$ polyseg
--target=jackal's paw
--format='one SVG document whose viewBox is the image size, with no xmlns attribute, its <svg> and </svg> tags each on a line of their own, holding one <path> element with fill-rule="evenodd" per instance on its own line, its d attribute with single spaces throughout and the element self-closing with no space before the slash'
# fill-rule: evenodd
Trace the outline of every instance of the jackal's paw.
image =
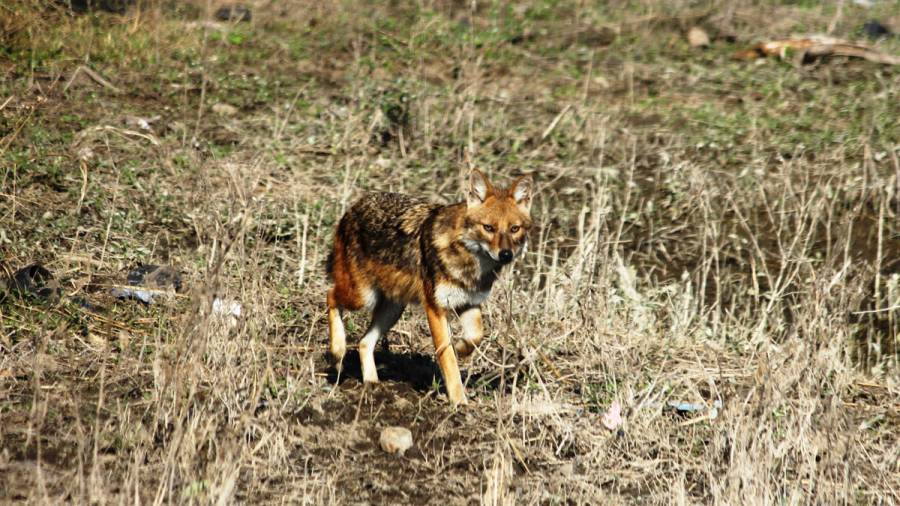
<svg viewBox="0 0 900 506">
<path fill-rule="evenodd" d="M 370 369 L 363 368 L 363 380 L 365 384 L 375 384 L 379 383 L 379 380 L 377 372 L 374 368 Z"/>
<path fill-rule="evenodd" d="M 462 339 L 454 343 L 454 348 L 458 358 L 460 359 L 464 359 L 470 356 L 474 352 L 475 348 L 470 341 Z"/>
<path fill-rule="evenodd" d="M 329 360 L 335 367 L 339 369 L 341 368 L 343 359 L 346 353 L 346 348 L 342 347 L 331 347 L 327 355 Z"/>
<path fill-rule="evenodd" d="M 468 400 L 464 393 L 462 396 L 456 399 L 451 399 L 451 404 L 454 409 L 461 409 L 468 404 Z"/>
</svg>

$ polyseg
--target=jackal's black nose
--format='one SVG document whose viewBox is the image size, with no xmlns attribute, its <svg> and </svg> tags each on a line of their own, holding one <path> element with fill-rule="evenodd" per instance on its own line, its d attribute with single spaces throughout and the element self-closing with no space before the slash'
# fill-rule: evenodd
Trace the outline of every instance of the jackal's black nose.
<svg viewBox="0 0 900 506">
<path fill-rule="evenodd" d="M 505 249 L 506 250 L 501 250 L 499 253 L 499 259 L 501 263 L 506 264 L 512 261 L 513 259 L 513 254 L 511 250 Z"/>
</svg>

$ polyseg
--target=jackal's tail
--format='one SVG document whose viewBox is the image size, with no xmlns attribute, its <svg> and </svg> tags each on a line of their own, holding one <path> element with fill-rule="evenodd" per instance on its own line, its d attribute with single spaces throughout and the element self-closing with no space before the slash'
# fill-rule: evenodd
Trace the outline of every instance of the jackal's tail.
<svg viewBox="0 0 900 506">
<path fill-rule="evenodd" d="M 325 265 L 325 269 L 327 274 L 330 279 L 333 279 L 333 277 L 335 254 L 333 248 L 328 255 L 326 259 Z"/>
</svg>

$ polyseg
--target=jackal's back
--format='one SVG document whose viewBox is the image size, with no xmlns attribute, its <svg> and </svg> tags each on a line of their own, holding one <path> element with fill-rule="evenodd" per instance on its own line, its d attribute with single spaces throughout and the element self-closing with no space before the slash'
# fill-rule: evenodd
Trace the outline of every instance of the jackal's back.
<svg viewBox="0 0 900 506">
<path fill-rule="evenodd" d="M 365 196 L 355 203 L 345 216 L 348 232 L 343 238 L 352 238 L 357 243 L 360 253 L 367 258 L 405 270 L 417 270 L 420 262 L 420 238 L 422 227 L 428 217 L 438 206 L 425 200 L 397 193 L 373 193 Z"/>
<path fill-rule="evenodd" d="M 431 214 L 440 207 L 423 199 L 395 193 L 371 193 L 364 196 L 352 205 L 343 216 L 338 226 L 332 256 L 329 260 L 329 271 L 335 281 L 344 276 L 364 293 L 377 292 L 399 301 L 418 298 L 420 292 L 421 248 L 420 243 L 423 226 Z M 367 300 L 362 300 L 363 305 L 369 304 Z"/>
</svg>

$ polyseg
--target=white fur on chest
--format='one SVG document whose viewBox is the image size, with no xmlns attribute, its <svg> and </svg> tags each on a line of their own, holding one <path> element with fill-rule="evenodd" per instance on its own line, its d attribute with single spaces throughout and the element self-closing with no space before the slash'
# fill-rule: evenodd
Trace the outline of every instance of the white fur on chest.
<svg viewBox="0 0 900 506">
<path fill-rule="evenodd" d="M 475 306 L 481 305 L 490 295 L 490 290 L 480 291 L 470 291 L 453 283 L 444 282 L 437 285 L 435 289 L 435 299 L 440 306 L 447 309 L 453 309 L 468 305 Z"/>
</svg>

